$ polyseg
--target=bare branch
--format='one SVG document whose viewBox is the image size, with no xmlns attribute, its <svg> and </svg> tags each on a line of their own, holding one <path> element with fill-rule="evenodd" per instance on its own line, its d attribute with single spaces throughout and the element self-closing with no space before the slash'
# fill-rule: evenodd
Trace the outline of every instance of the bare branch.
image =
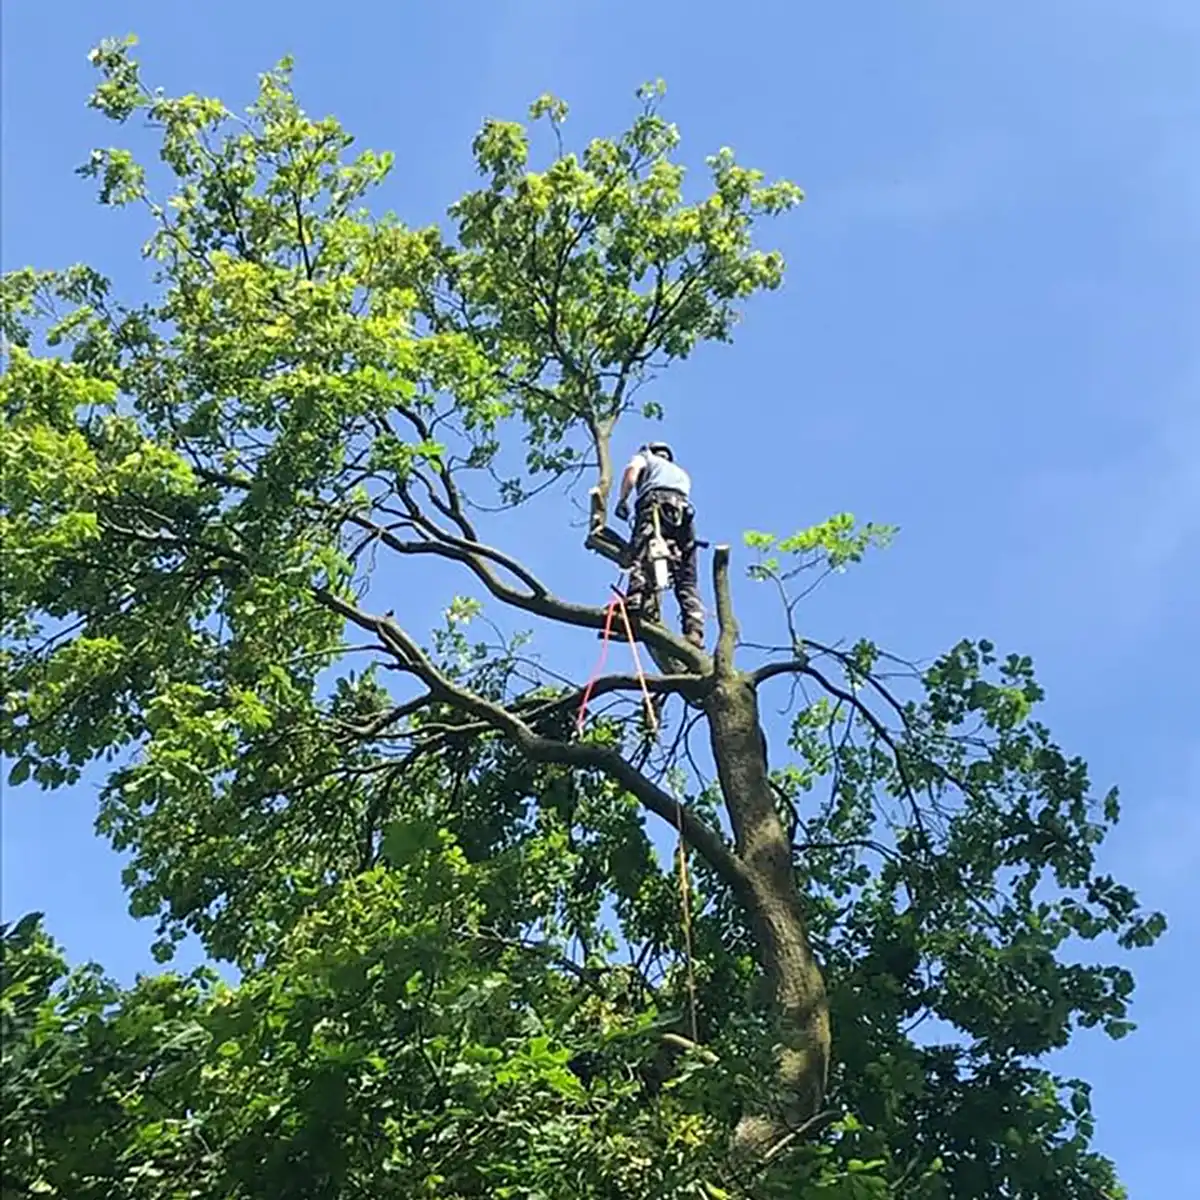
<svg viewBox="0 0 1200 1200">
<path fill-rule="evenodd" d="M 459 562 L 468 567 L 493 597 L 511 606 L 560 623 L 601 630 L 606 626 L 607 614 L 604 608 L 580 605 L 555 597 L 533 576 L 507 555 L 479 543 L 444 535 L 441 540 L 409 542 L 397 537 L 394 533 L 358 515 L 350 515 L 345 518 L 362 528 L 377 530 L 381 542 L 397 553 L 414 555 L 433 554 Z M 636 631 L 648 644 L 682 663 L 701 677 L 708 672 L 708 655 L 662 626 L 640 622 Z M 487 564 L 485 558 L 493 558 L 510 569 L 514 566 L 540 589 L 527 594 L 505 583 Z"/>
<path fill-rule="evenodd" d="M 409 516 L 410 523 L 435 541 L 405 542 L 387 528 L 358 513 L 347 514 L 346 518 L 351 524 L 373 533 L 387 547 L 399 553 L 440 553 L 468 565 L 486 584 L 488 578 L 496 579 L 494 574 L 481 562 L 472 563 L 472 559 L 489 561 L 511 572 L 535 595 L 548 595 L 548 589 L 520 563 L 503 552 L 476 541 L 469 541 L 449 533 L 422 516 L 414 504 Z M 439 546 L 445 547 L 447 552 L 439 550 Z M 497 578 L 497 585 L 504 586 Z"/>
<path fill-rule="evenodd" d="M 823 673 L 809 665 L 806 660 L 792 660 L 788 662 L 768 664 L 754 672 L 751 679 L 754 684 L 783 673 L 796 673 L 812 678 L 828 693 L 845 703 L 858 713 L 890 751 L 902 786 L 911 808 L 914 820 L 926 849 L 932 848 L 932 842 L 925 827 L 925 823 L 917 797 L 916 788 L 911 779 L 901 750 L 895 736 L 872 710 L 854 693 L 833 683 Z"/>
<path fill-rule="evenodd" d="M 750 673 L 750 679 L 753 686 L 757 686 L 781 675 L 792 675 L 811 674 L 807 669 L 809 665 L 807 658 L 802 658 L 768 663 Z"/>
<path fill-rule="evenodd" d="M 434 700 L 432 693 L 428 692 L 376 716 L 365 724 L 357 725 L 347 722 L 338 722 L 341 729 L 348 734 L 366 740 L 377 735 L 390 726 L 432 704 Z"/>
<path fill-rule="evenodd" d="M 474 529 L 462 506 L 461 497 L 449 467 L 441 461 L 434 463 L 434 468 L 441 483 L 445 494 L 444 500 L 436 496 L 430 487 L 431 500 L 440 511 L 454 521 L 464 536 L 474 541 L 478 539 Z M 423 442 L 433 442 L 433 431 L 431 427 L 419 413 L 408 407 L 398 407 L 397 410 L 412 426 Z"/>
<path fill-rule="evenodd" d="M 294 212 L 296 219 L 298 240 L 301 251 L 306 278 L 312 281 L 314 274 L 314 265 L 310 257 L 309 249 L 304 228 L 304 217 L 300 195 L 293 190 L 292 196 Z"/>
<path fill-rule="evenodd" d="M 592 700 L 616 692 L 640 692 L 644 689 L 654 695 L 683 694 L 690 699 L 698 700 L 712 684 L 710 680 L 687 674 L 643 675 L 645 676 L 613 674 L 596 679 L 587 689 L 580 688 L 565 696 L 549 700 L 530 714 L 541 718 L 553 711 L 576 706 L 581 703 L 585 692 Z"/>
</svg>

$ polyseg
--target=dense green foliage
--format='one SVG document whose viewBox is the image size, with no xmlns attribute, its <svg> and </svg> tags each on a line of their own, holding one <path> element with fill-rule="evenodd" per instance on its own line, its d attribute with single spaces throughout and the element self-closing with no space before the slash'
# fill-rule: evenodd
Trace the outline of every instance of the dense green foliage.
<svg viewBox="0 0 1200 1200">
<path fill-rule="evenodd" d="M 1119 814 L 1115 792 L 1095 800 L 1084 763 L 1063 753 L 1035 714 L 1041 695 L 1029 659 L 962 641 L 926 668 L 901 668 L 869 642 L 827 647 L 797 632 L 794 578 L 855 563 L 892 531 L 838 517 L 788 538 L 747 534 L 752 585 L 779 588 L 785 632 L 778 652 L 745 669 L 723 580 L 720 644 L 712 658 L 653 626 L 641 636 L 674 671 L 651 682 L 668 699 L 662 739 L 647 741 L 636 679 L 605 677 L 585 733 L 573 727 L 579 692 L 537 654 L 537 641 L 488 624 L 496 611 L 593 638 L 604 611 L 560 598 L 475 526 L 519 544 L 526 501 L 544 484 L 595 471 L 608 488 L 610 434 L 648 374 L 731 332 L 740 301 L 781 280 L 779 255 L 756 248 L 756 221 L 791 208 L 800 192 L 714 155 L 708 195 L 686 203 L 675 133 L 648 87 L 629 131 L 570 154 L 562 145 L 566 107 L 546 96 L 531 109 L 558 150 L 539 172 L 523 127 L 489 121 L 473 146 L 483 182 L 450 209 L 451 232 L 413 228 L 360 207 L 392 164 L 296 106 L 286 65 L 262 78 L 258 101 L 241 117 L 214 99 L 148 91 L 125 42 L 94 52 L 102 80 L 92 103 L 110 119 L 147 121 L 160 135 L 161 164 L 145 169 L 128 149 L 98 150 L 85 168 L 107 205 L 144 204 L 152 221 L 153 298 L 128 306 L 93 269 L 19 270 L 3 278 L 3 746 L 12 782 L 67 787 L 96 759 L 111 763 L 97 829 L 132 858 L 125 877 L 135 915 L 157 918 L 162 962 L 189 930 L 242 974 L 238 986 L 166 973 L 122 991 L 93 968 L 70 970 L 34 916 L 3 932 L 3 1195 L 137 1200 L 373 1197 L 747 1197 L 1089 1200 L 1122 1195 L 1110 1164 L 1092 1152 L 1089 1090 L 1038 1065 L 1082 1026 L 1128 1033 L 1129 972 L 1081 961 L 1082 942 L 1151 945 L 1165 924 L 1095 866 L 1095 849 Z M 797 680 L 785 760 L 771 763 L 765 811 L 754 790 L 758 690 Z M 794 1113 L 798 1079 L 820 1107 L 750 1158 L 734 1137 L 749 1113 Z M 777 919 L 812 972 L 818 1017 L 804 1025 L 769 923 Z M 406 596 L 460 570 L 439 629 L 411 631 Z M 653 844 L 680 813 L 691 867 L 690 963 L 676 868 Z M 691 746 L 706 729 L 716 778 Z"/>
</svg>

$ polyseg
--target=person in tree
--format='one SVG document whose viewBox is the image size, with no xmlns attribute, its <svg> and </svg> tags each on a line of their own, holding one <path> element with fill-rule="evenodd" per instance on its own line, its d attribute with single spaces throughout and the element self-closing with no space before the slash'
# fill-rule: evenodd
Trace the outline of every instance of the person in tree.
<svg viewBox="0 0 1200 1200">
<path fill-rule="evenodd" d="M 629 496 L 636 490 L 627 609 L 631 616 L 658 622 L 660 618 L 659 594 L 649 553 L 654 533 L 657 512 L 659 529 L 667 547 L 670 578 L 680 610 L 684 637 L 699 648 L 704 644 L 704 612 L 698 589 L 694 510 L 690 502 L 691 479 L 686 471 L 675 462 L 672 448 L 664 442 L 652 442 L 642 447 L 631 459 L 622 478 L 616 516 L 630 520 Z"/>
</svg>

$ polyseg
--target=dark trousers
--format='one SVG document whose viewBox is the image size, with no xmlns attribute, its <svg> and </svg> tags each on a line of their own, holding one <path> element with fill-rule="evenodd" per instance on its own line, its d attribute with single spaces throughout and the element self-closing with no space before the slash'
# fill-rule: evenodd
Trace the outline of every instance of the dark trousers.
<svg viewBox="0 0 1200 1200">
<path fill-rule="evenodd" d="M 630 569 L 627 607 L 629 612 L 656 623 L 661 623 L 661 604 L 649 551 L 654 534 L 654 512 L 658 513 L 660 531 L 669 551 L 668 566 L 671 583 L 680 611 L 684 637 L 698 645 L 704 644 L 704 610 L 699 595 L 697 571 L 697 550 L 694 527 L 694 509 L 681 493 L 657 489 L 638 500 L 631 540 L 632 559 Z"/>
</svg>

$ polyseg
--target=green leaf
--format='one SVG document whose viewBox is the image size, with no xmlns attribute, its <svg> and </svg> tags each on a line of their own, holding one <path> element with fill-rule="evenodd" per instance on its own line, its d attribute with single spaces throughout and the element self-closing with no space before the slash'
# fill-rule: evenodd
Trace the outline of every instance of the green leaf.
<svg viewBox="0 0 1200 1200">
<path fill-rule="evenodd" d="M 27 757 L 21 757 L 14 765 L 9 773 L 8 782 L 10 787 L 17 787 L 26 782 L 30 776 L 33 765 L 33 760 Z"/>
</svg>

